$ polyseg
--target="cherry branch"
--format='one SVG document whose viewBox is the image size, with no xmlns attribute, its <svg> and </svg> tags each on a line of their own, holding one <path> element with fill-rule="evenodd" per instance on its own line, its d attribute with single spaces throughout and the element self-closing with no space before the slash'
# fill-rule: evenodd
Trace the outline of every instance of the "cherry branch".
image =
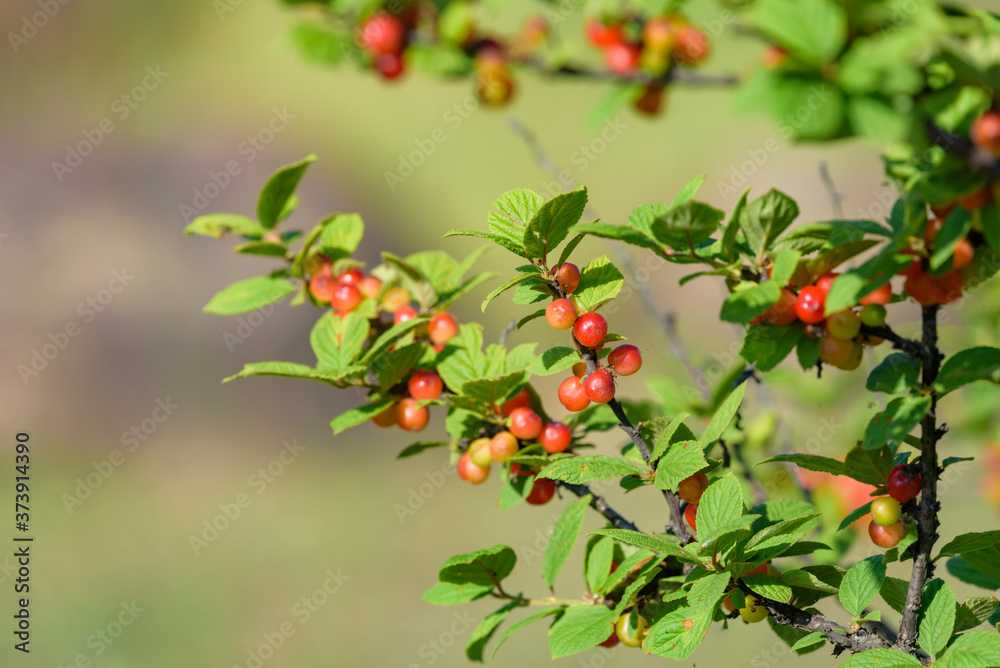
<svg viewBox="0 0 1000 668">
<path fill-rule="evenodd" d="M 589 495 L 591 497 L 590 506 L 605 517 L 609 522 L 617 528 L 632 531 L 640 532 L 636 525 L 627 519 L 609 505 L 607 501 L 601 496 L 593 492 L 587 485 L 581 484 L 573 484 L 560 481 L 559 485 L 581 498 Z"/>
</svg>

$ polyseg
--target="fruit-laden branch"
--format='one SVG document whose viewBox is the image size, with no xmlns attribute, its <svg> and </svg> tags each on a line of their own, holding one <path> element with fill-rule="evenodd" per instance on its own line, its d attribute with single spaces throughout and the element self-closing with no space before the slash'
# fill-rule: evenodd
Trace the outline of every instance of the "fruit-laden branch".
<svg viewBox="0 0 1000 668">
<path fill-rule="evenodd" d="M 861 330 L 864 335 L 875 336 L 889 341 L 894 349 L 897 349 L 913 357 L 923 359 L 925 352 L 925 348 L 924 343 L 903 337 L 898 334 L 886 325 L 874 327 L 863 324 Z"/>
<path fill-rule="evenodd" d="M 732 74 L 702 74 L 675 64 L 665 72 L 658 74 L 640 70 L 629 73 L 615 72 L 607 69 L 589 68 L 568 64 L 553 68 L 541 61 L 528 58 L 526 59 L 512 59 L 511 63 L 537 72 L 546 76 L 562 76 L 598 80 L 612 80 L 623 83 L 648 84 L 668 84 L 674 82 L 692 86 L 733 87 L 739 84 L 739 76 Z"/>
<path fill-rule="evenodd" d="M 937 427 L 935 414 L 937 395 L 933 388 L 940 368 L 942 356 L 937 347 L 937 322 L 938 306 L 928 306 L 922 309 L 923 336 L 922 345 L 924 350 L 922 382 L 931 399 L 931 408 L 921 422 L 921 498 L 917 510 L 917 540 L 913 548 L 913 566 L 902 617 L 898 642 L 899 647 L 909 651 L 916 641 L 918 620 L 923 590 L 926 582 L 933 572 L 931 552 L 937 537 L 939 503 L 935 493 L 940 470 L 937 463 L 936 446 L 941 434 Z"/>
<path fill-rule="evenodd" d="M 630 521 L 624 517 L 608 504 L 608 502 L 601 496 L 593 492 L 587 485 L 579 484 L 580 485 L 563 482 L 559 482 L 560 485 L 581 498 L 590 495 L 591 500 L 589 505 L 600 513 L 612 524 L 617 528 L 627 530 L 639 532 L 639 529 Z"/>
<path fill-rule="evenodd" d="M 968 137 L 953 134 L 939 127 L 927 118 L 924 123 L 925 128 L 932 142 L 946 151 L 962 157 L 971 169 L 975 171 L 984 171 L 993 179 L 1000 178 L 1000 159 L 976 147 Z"/>
</svg>

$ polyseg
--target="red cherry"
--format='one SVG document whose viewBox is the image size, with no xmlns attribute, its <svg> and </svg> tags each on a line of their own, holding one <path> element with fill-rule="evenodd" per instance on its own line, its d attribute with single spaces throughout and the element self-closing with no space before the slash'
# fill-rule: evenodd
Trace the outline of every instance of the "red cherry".
<svg viewBox="0 0 1000 668">
<path fill-rule="evenodd" d="M 949 303 L 962 296 L 962 277 L 957 271 L 952 271 L 938 278 L 933 277 L 927 273 L 921 271 L 909 276 L 904 285 L 904 289 L 907 294 L 923 306 L 938 305 Z"/>
<path fill-rule="evenodd" d="M 560 385 L 558 391 L 558 398 L 565 408 L 571 412 L 575 412 L 583 410 L 589 406 L 591 401 L 587 395 L 582 379 L 575 376 L 563 381 Z"/>
<path fill-rule="evenodd" d="M 635 345 L 627 344 L 618 347 L 609 354 L 607 361 L 612 367 L 615 373 L 620 376 L 627 376 L 635 373 L 642 367 L 642 358 L 639 350 Z"/>
<path fill-rule="evenodd" d="M 606 369 L 602 368 L 588 375 L 583 383 L 587 398 L 596 403 L 607 403 L 613 399 L 615 394 L 615 387 L 614 380 L 610 372 Z"/>
<path fill-rule="evenodd" d="M 694 505 L 698 504 L 703 493 L 707 489 L 709 482 L 708 477 L 703 473 L 698 472 L 686 478 L 679 484 L 678 495 L 685 501 L 690 504 Z"/>
<path fill-rule="evenodd" d="M 809 324 L 817 324 L 823 321 L 824 317 L 825 295 L 821 288 L 814 286 L 809 286 L 802 289 L 799 293 L 794 307 L 797 317 L 802 321 Z"/>
<path fill-rule="evenodd" d="M 769 69 L 774 69 L 786 63 L 789 55 L 786 49 L 776 45 L 769 45 L 761 55 L 761 63 L 764 68 Z"/>
<path fill-rule="evenodd" d="M 367 19 L 361 26 L 359 38 L 361 46 L 373 55 L 386 54 L 395 54 L 401 51 L 405 35 L 405 27 L 399 19 L 386 11 L 379 11 Z"/>
<path fill-rule="evenodd" d="M 514 408 L 508 419 L 509 431 L 516 437 L 523 440 L 531 440 L 537 438 L 541 432 L 543 425 L 542 418 L 530 408 L 526 407 Z"/>
<path fill-rule="evenodd" d="M 543 428 L 541 433 L 538 437 L 538 441 L 550 455 L 566 451 L 572 441 L 572 433 L 569 427 L 563 423 L 554 421 L 546 424 Z"/>
<path fill-rule="evenodd" d="M 556 488 L 556 483 L 550 479 L 544 478 L 536 478 L 533 483 L 532 490 L 526 498 L 527 503 L 534 505 L 543 505 L 549 502 L 555 494 Z"/>
<path fill-rule="evenodd" d="M 696 531 L 696 516 L 698 505 L 696 504 L 689 504 L 685 509 L 684 516 L 687 521 L 693 530 Z"/>
<path fill-rule="evenodd" d="M 587 368 L 585 363 L 580 362 L 573 365 L 572 370 L 574 375 L 579 378 L 584 378 L 587 373 Z"/>
<path fill-rule="evenodd" d="M 795 303 L 797 299 L 797 294 L 786 288 L 782 288 L 780 299 L 759 317 L 759 321 L 766 321 L 773 325 L 780 326 L 788 325 L 797 320 L 795 308 Z"/>
<path fill-rule="evenodd" d="M 755 567 L 744 576 L 744 577 L 752 575 L 759 575 L 757 574 L 766 575 L 768 572 L 768 563 L 765 562 Z"/>
<path fill-rule="evenodd" d="M 330 301 L 331 305 L 338 313 L 343 314 L 350 312 L 358 306 L 362 300 L 361 292 L 353 285 L 341 283 L 334 288 Z"/>
<path fill-rule="evenodd" d="M 464 452 L 460 458 L 456 466 L 457 472 L 460 478 L 472 484 L 476 485 L 480 484 L 487 479 L 490 469 L 489 467 L 481 467 L 472 462 L 469 452 Z"/>
<path fill-rule="evenodd" d="M 688 25 L 679 27 L 676 32 L 676 42 L 674 48 L 674 54 L 679 60 L 692 65 L 699 63 L 709 56 L 710 44 L 708 36 L 702 31 L 696 27 Z"/>
<path fill-rule="evenodd" d="M 430 320 L 428 328 L 428 335 L 432 343 L 439 345 L 447 344 L 458 332 L 458 325 L 453 316 L 446 312 L 435 313 Z"/>
<path fill-rule="evenodd" d="M 393 80 L 398 78 L 405 72 L 405 65 L 401 54 L 393 53 L 385 53 L 377 56 L 375 62 L 375 68 L 384 80 Z"/>
<path fill-rule="evenodd" d="M 607 335 L 608 329 L 608 325 L 606 320 L 602 315 L 593 312 L 586 313 L 578 317 L 574 326 L 574 336 L 581 345 L 592 348 L 602 343 Z"/>
<path fill-rule="evenodd" d="M 443 382 L 439 375 L 433 371 L 425 370 L 417 370 L 410 378 L 408 382 L 408 390 L 411 397 L 420 400 L 433 400 L 439 398 L 443 391 Z"/>
<path fill-rule="evenodd" d="M 953 251 L 953 268 L 957 270 L 965 267 L 973 260 L 975 252 L 974 248 L 967 238 L 961 238 L 956 244 Z"/>
<path fill-rule="evenodd" d="M 947 218 L 954 209 L 956 205 L 954 201 L 949 202 L 940 202 L 929 205 L 931 212 L 934 216 L 943 220 Z"/>
<path fill-rule="evenodd" d="M 926 245 L 930 247 L 943 225 L 943 218 L 931 217 L 926 222 L 923 234 L 923 238 Z"/>
<path fill-rule="evenodd" d="M 859 304 L 864 305 L 875 304 L 884 305 L 889 303 L 892 297 L 892 286 L 889 282 L 883 284 L 871 292 L 860 299 Z"/>
<path fill-rule="evenodd" d="M 561 288 L 568 294 L 573 293 L 577 288 L 579 284 L 581 275 L 579 269 L 575 264 L 569 263 L 564 263 L 554 270 L 555 277 Z"/>
<path fill-rule="evenodd" d="M 329 274 L 319 273 L 312 277 L 309 283 L 309 289 L 311 294 L 316 301 L 322 303 L 329 303 L 332 298 L 336 283 Z"/>
<path fill-rule="evenodd" d="M 358 288 L 363 297 L 375 299 L 379 296 L 382 286 L 382 280 L 370 275 L 362 278 L 358 284 Z"/>
<path fill-rule="evenodd" d="M 530 407 L 532 401 L 532 397 L 526 386 L 513 397 L 504 403 L 501 410 L 502 415 L 505 417 L 509 416 L 512 411 L 519 407 Z"/>
<path fill-rule="evenodd" d="M 418 400 L 411 398 L 405 398 L 396 403 L 395 409 L 396 423 L 403 429 L 407 431 L 421 431 L 426 425 L 429 418 L 429 412 L 426 406 L 419 406 Z"/>
<path fill-rule="evenodd" d="M 985 151 L 996 153 L 1000 153 L 1000 114 L 996 111 L 988 111 L 976 119 L 971 126 L 970 136 L 974 144 Z"/>
<path fill-rule="evenodd" d="M 989 186 L 983 186 L 977 190 L 956 199 L 957 204 L 969 211 L 976 211 L 985 207 L 992 201 L 992 194 Z"/>
<path fill-rule="evenodd" d="M 396 426 L 395 404 L 388 407 L 380 413 L 374 416 L 372 420 L 377 426 L 385 428 L 389 427 Z"/>
<path fill-rule="evenodd" d="M 592 19 L 586 22 L 585 28 L 587 40 L 593 45 L 599 47 L 605 47 L 614 44 L 618 44 L 624 42 L 624 33 L 621 25 L 616 23 L 606 24 L 597 19 Z"/>
<path fill-rule="evenodd" d="M 871 539 L 874 544 L 884 549 L 889 549 L 898 545 L 900 541 L 906 532 L 905 525 L 901 519 L 887 526 L 878 525 L 873 519 L 869 525 L 869 534 Z"/>
<path fill-rule="evenodd" d="M 821 290 L 822 290 L 824 297 L 829 294 L 833 284 L 840 274 L 835 272 L 830 272 L 823 275 L 816 281 L 815 286 Z"/>
<path fill-rule="evenodd" d="M 604 48 L 604 61 L 607 68 L 610 72 L 622 75 L 631 73 L 638 67 L 641 55 L 641 49 L 638 45 L 627 43 L 615 43 Z"/>
<path fill-rule="evenodd" d="M 908 249 L 900 250 L 900 253 L 914 257 L 910 264 L 898 271 L 897 273 L 908 278 L 913 277 L 923 271 L 923 265 L 922 260 L 916 252 Z"/>
<path fill-rule="evenodd" d="M 546 308 L 546 319 L 548 323 L 553 329 L 560 330 L 564 330 L 572 328 L 576 320 L 576 310 L 573 304 L 570 300 L 563 298 L 552 300 Z"/>
<path fill-rule="evenodd" d="M 844 368 L 849 366 L 855 354 L 855 341 L 848 339 L 840 339 L 828 334 L 823 337 L 821 344 L 819 357 L 822 362 L 838 368 Z"/>
<path fill-rule="evenodd" d="M 403 306 L 396 309 L 394 316 L 394 324 L 399 324 L 410 320 L 419 316 L 418 312 L 410 306 Z"/>
<path fill-rule="evenodd" d="M 516 437 L 510 431 L 501 431 L 491 439 L 489 448 L 491 457 L 496 461 L 500 462 L 504 462 L 515 456 L 519 449 L 519 444 Z"/>
<path fill-rule="evenodd" d="M 358 269 L 354 268 L 343 273 L 337 277 L 337 282 L 340 283 L 354 285 L 358 288 L 363 276 L 362 272 Z"/>
<path fill-rule="evenodd" d="M 911 473 L 909 469 L 904 465 L 896 465 L 890 472 L 887 478 L 887 487 L 889 495 L 901 504 L 916 498 L 920 494 L 922 482 L 921 477 L 919 473 Z"/>
<path fill-rule="evenodd" d="M 619 644 L 620 641 L 618 637 L 617 633 L 614 629 L 608 638 L 600 643 L 600 646 L 607 648 L 612 648 Z"/>
</svg>

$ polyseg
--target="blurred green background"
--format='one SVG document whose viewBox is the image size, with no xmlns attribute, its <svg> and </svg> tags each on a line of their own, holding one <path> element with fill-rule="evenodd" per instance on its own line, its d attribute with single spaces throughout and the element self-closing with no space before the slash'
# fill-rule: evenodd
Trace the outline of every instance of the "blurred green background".
<svg viewBox="0 0 1000 668">
<path fill-rule="evenodd" d="M 516 103 L 502 111 L 475 109 L 457 124 L 448 110 L 471 103 L 469 82 L 439 83 L 415 75 L 389 86 L 347 67 L 333 71 L 304 65 L 284 38 L 295 16 L 272 2 L 215 2 L 68 2 L 17 49 L 9 40 L 40 7 L 34 0 L 9 0 L 0 7 L 0 119 L 0 256 L 2 332 L 3 508 L 12 506 L 13 436 L 20 430 L 32 434 L 33 635 L 30 657 L 14 652 L 7 632 L 0 664 L 40 666 L 246 666 L 270 633 L 293 630 L 263 666 L 465 666 L 464 642 L 491 602 L 455 609 L 431 607 L 419 598 L 447 556 L 503 542 L 519 551 L 515 585 L 540 594 L 538 542 L 566 501 L 500 513 L 495 508 L 496 479 L 474 490 L 458 483 L 439 450 L 405 462 L 393 461 L 408 437 L 366 425 L 334 439 L 328 420 L 363 399 L 322 385 L 271 378 L 219 384 L 249 360 L 312 361 L 307 342 L 316 311 L 282 305 L 247 330 L 237 320 L 201 314 L 200 308 L 220 287 L 266 269 L 269 260 L 231 255 L 225 242 L 184 238 L 182 204 L 213 212 L 252 213 L 257 190 L 274 169 L 314 151 L 320 158 L 300 187 L 301 205 L 292 222 L 305 227 L 332 211 L 358 211 L 368 224 L 361 259 L 375 263 L 382 248 L 401 254 L 437 247 L 461 256 L 476 247 L 470 239 L 440 239 L 449 228 L 481 226 L 494 196 L 515 186 L 546 190 L 549 179 L 507 125 L 511 114 L 535 132 L 555 160 L 590 189 L 591 203 L 601 219 L 620 223 L 637 204 L 668 200 L 694 174 L 708 174 L 702 197 L 728 210 L 736 197 L 719 190 L 721 182 L 762 192 L 775 184 L 802 202 L 803 221 L 831 217 L 831 202 L 818 173 L 826 159 L 848 217 L 881 216 L 887 197 L 876 148 L 855 143 L 782 148 L 753 163 L 774 132 L 765 119 L 735 117 L 724 90 L 672 90 L 666 118 L 650 121 L 624 110 L 608 128 L 587 128 L 588 111 L 607 93 L 599 86 L 520 76 Z M 836 374 L 821 384 L 790 368 L 776 375 L 775 404 L 793 448 L 816 436 L 824 420 L 840 425 L 820 451 L 835 456 L 853 445 L 873 407 L 862 404 L 863 374 Z M 656 267 L 648 279 L 662 305 L 681 314 L 678 330 L 698 360 L 729 366 L 740 334 L 715 320 L 724 287 L 708 279 L 677 289 L 678 267 Z M 713 636 L 687 665 L 792 665 L 797 661 L 766 627 L 738 624 Z M 659 332 L 634 296 L 615 315 L 611 326 L 647 351 L 647 370 L 687 382 Z M 977 495 L 983 469 L 969 465 L 943 493 L 946 535 L 997 521 Z M 517 666 L 548 661 L 544 625 L 537 625 L 503 648 L 494 665 Z M 745 70 L 761 47 L 726 28 L 710 70 Z M 504 298 L 483 317 L 477 308 L 485 287 L 454 309 L 460 320 L 484 319 L 490 340 L 516 312 Z M 662 526 L 665 509 L 649 494 L 623 498 L 613 488 L 607 494 L 644 528 Z M 405 181 L 389 189 L 385 175 L 438 128 L 447 136 Z M 566 666 L 639 665 L 641 652 L 597 650 L 561 661 Z M 252 501 L 214 540 L 195 551 L 191 541 L 243 494 Z M 12 548 L 0 548 L 0 614 L 13 614 Z M 88 134 L 101 140 L 70 172 L 52 168 Z M 208 202 L 195 198 L 231 160 L 242 170 Z M 65 343 L 39 373 L 23 377 L 21 370 L 52 341 Z M 278 113 L 288 120 L 258 151 L 245 145 Z M 955 455 L 986 441 L 982 417 L 972 438 L 949 437 Z M 944 329 L 950 342 L 968 338 L 960 324 L 977 307 L 973 302 Z M 557 587 L 567 597 L 583 590 L 578 570 L 569 568 Z M 900 304 L 891 315 L 904 331 L 913 327 L 915 309 Z M 513 259 L 491 250 L 482 265 L 507 272 Z M 539 325 L 515 334 L 512 343 L 552 337 Z M 88 476 L 97 483 L 81 503 L 66 503 Z M 649 395 L 640 375 L 621 384 L 629 395 Z M 283 465 L 273 464 L 287 441 L 302 451 Z M 132 605 L 142 609 L 119 635 L 118 615 Z M 587 241 L 578 257 L 608 252 L 598 241 Z M 824 649 L 808 659 L 813 665 L 834 665 Z M 435 414 L 426 435 L 443 434 L 442 416 Z M 941 407 L 962 415 L 958 395 Z M 134 450 L 127 434 L 135 426 L 143 436 Z M 782 373 L 806 385 L 786 391 Z M 536 385 L 554 399 L 555 380 Z M 694 18 L 715 19 L 710 7 Z"/>
</svg>

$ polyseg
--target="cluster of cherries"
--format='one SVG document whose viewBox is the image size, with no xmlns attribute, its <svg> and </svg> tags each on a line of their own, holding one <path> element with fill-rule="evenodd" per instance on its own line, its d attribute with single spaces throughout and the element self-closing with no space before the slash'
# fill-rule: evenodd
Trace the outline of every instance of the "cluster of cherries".
<svg viewBox="0 0 1000 668">
<path fill-rule="evenodd" d="M 870 538 L 874 544 L 884 549 L 895 547 L 906 533 L 906 526 L 901 517 L 902 509 L 900 504 L 913 500 L 920 494 L 922 482 L 919 473 L 914 473 L 907 465 L 899 465 L 890 470 L 886 485 L 889 496 L 879 497 L 871 502 L 870 510 L 872 518 L 868 528 Z"/>
<path fill-rule="evenodd" d="M 634 73 L 641 68 L 654 73 L 664 73 L 674 60 L 690 65 L 696 65 L 708 57 L 710 50 L 709 38 L 702 30 L 692 25 L 679 14 L 652 17 L 644 21 L 615 19 L 607 20 L 592 18 L 585 23 L 586 38 L 590 45 L 601 50 L 606 68 L 614 74 L 626 76 Z M 663 105 L 664 84 L 659 80 L 646 85 L 633 104 L 636 110 L 649 115 L 659 115 Z"/>
</svg>

